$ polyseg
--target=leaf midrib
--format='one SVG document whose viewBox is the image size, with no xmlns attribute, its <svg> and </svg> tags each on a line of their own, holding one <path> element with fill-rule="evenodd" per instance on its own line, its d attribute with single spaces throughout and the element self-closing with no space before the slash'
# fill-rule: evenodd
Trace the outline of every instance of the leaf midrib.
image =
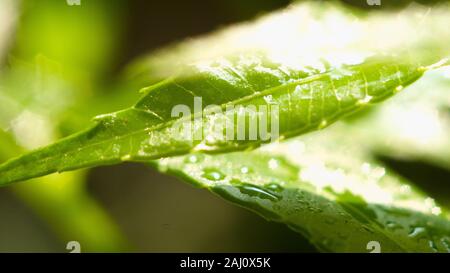
<svg viewBox="0 0 450 273">
<path fill-rule="evenodd" d="M 222 111 L 228 106 L 246 102 L 269 95 L 272 95 L 291 86 L 312 82 L 321 78 L 337 69 L 335 69 L 314 75 L 278 86 L 262 91 L 256 92 L 247 96 L 228 102 L 223 103 L 219 106 Z M 70 150 L 64 153 L 63 156 L 67 156 L 82 151 L 113 141 L 121 140 L 145 132 L 149 133 L 160 129 L 164 129 L 172 125 L 176 122 L 189 120 L 198 115 L 203 114 L 204 110 L 200 112 L 193 113 L 185 117 L 169 120 L 165 123 L 161 123 L 151 127 L 137 130 L 133 132 L 113 137 L 113 139 L 108 139 L 90 144 L 84 146 L 76 150 Z M 36 150 L 35 152 L 44 151 L 59 144 L 69 141 L 94 129 L 98 124 L 97 125 L 85 131 L 68 138 L 60 141 L 49 147 L 45 147 L 40 150 Z M 56 168 L 56 171 L 62 171 L 91 166 L 95 166 L 99 160 L 95 160 L 88 163 L 84 163 L 77 166 L 66 168 Z M 140 158 L 130 153 L 129 152 L 130 158 L 126 160 L 121 159 L 124 156 L 109 159 L 112 161 L 117 159 L 123 162 L 130 161 L 136 161 Z M 107 115 L 106 116 L 116 115 L 133 110 L 139 111 L 144 109 L 137 108 L 136 105 L 130 108 Z M 303 127 L 290 132 L 300 133 L 311 126 L 310 122 Z M 179 154 L 187 149 L 179 149 L 177 150 L 173 150 L 168 154 Z M 350 111 L 351 109 L 341 109 L 334 116 Z M 51 156 L 40 159 L 46 161 L 58 158 L 57 156 Z M 146 157 L 146 160 L 150 160 L 159 158 L 159 156 L 154 155 Z M 163 81 L 159 84 L 170 82 L 173 78 Z M 149 89 L 145 89 L 149 93 L 153 90 L 150 86 Z M 17 159 L 12 159 L 11 163 L 21 158 Z M 257 143 L 263 143 L 260 139 Z M 242 147 L 252 146 L 249 144 Z M 195 150 L 194 146 L 190 151 Z M 288 133 L 287 133 L 284 135 L 293 135 Z M 7 166 L 8 162 L 6 162 L 4 166 Z M 367 63 L 363 63 L 362 65 L 367 65 Z M 52 173 L 50 171 L 43 173 Z"/>
</svg>

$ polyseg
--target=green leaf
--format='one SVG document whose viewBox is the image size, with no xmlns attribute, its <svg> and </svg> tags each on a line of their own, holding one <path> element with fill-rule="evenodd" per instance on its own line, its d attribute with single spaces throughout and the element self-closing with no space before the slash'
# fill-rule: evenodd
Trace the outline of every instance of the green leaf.
<svg viewBox="0 0 450 273">
<path fill-rule="evenodd" d="M 311 240 L 320 250 L 335 252 L 347 251 L 354 252 L 369 252 L 366 248 L 369 241 L 381 242 L 381 252 L 449 252 L 450 228 L 448 211 L 437 205 L 433 198 L 422 193 L 409 182 L 375 159 L 380 150 L 388 156 L 419 157 L 447 166 L 448 154 L 448 117 L 443 106 L 449 105 L 447 95 L 449 85 L 446 68 L 427 73 L 420 81 L 389 101 L 363 115 L 338 124 L 326 131 L 313 133 L 282 144 L 273 144 L 256 151 L 233 153 L 213 156 L 200 154 L 171 159 L 164 159 L 155 163 L 160 170 L 180 177 L 200 187 L 209 189 L 230 201 L 260 214 L 267 219 L 284 223 Z"/>
<path fill-rule="evenodd" d="M 395 158 L 424 161 L 450 170 L 450 116 L 449 112 L 450 104 L 449 87 L 450 89 L 449 66 L 428 73 L 407 91 L 399 95 L 375 109 L 362 119 L 355 122 L 351 128 L 354 134 L 367 134 L 367 144 L 371 146 L 372 152 Z"/>
<path fill-rule="evenodd" d="M 153 83 L 155 79 L 168 77 L 187 63 L 197 63 L 166 80 L 147 89 L 147 93 L 138 104 L 129 109 L 99 118 L 93 128 L 48 147 L 7 163 L 0 167 L 0 184 L 4 185 L 13 182 L 54 172 L 128 161 L 145 161 L 165 156 L 178 155 L 193 151 L 222 152 L 257 147 L 264 141 L 259 138 L 252 141 L 223 141 L 224 134 L 211 129 L 216 123 L 223 124 L 226 116 L 207 114 L 200 129 L 195 127 L 204 142 L 180 140 L 180 129 L 190 125 L 189 118 L 172 119 L 171 108 L 180 103 L 192 108 L 195 94 L 202 97 L 204 106 L 211 103 L 219 105 L 223 108 L 228 105 L 279 106 L 279 133 L 272 136 L 272 141 L 278 134 L 283 138 L 324 127 L 340 117 L 364 108 L 367 101 L 376 102 L 391 95 L 396 90 L 420 77 L 423 71 L 420 65 L 429 65 L 448 55 L 448 46 L 445 42 L 450 33 L 446 25 L 449 9 L 444 5 L 431 10 L 417 6 L 409 8 L 394 17 L 389 13 L 359 14 L 357 18 L 352 10 L 326 3 L 305 3 L 262 18 L 251 24 L 232 27 L 213 35 L 157 52 L 148 58 L 143 58 L 128 70 L 130 82 L 139 83 Z M 386 35 L 390 33 L 402 33 L 402 35 Z M 439 31 L 440 37 L 431 34 Z"/>
<path fill-rule="evenodd" d="M 0 1 L 0 64 L 2 63 L 5 51 L 9 45 L 13 27 L 14 27 L 17 15 L 17 8 L 18 4 L 14 1 L 8 0 Z"/>
<path fill-rule="evenodd" d="M 59 64 L 42 56 L 38 56 L 34 62 L 30 64 L 16 60 L 10 61 L 9 66 L 0 76 L 0 105 L 2 105 L 0 112 L 0 161 L 19 155 L 28 149 L 51 142 L 59 133 L 59 127 L 68 108 L 79 101 L 78 97 L 87 94 L 67 76 Z M 55 233 L 65 242 L 78 238 L 86 251 L 122 251 L 128 249 L 128 244 L 115 224 L 99 205 L 88 193 L 85 188 L 86 177 L 85 172 L 75 172 L 58 175 L 48 176 L 9 188 L 13 193 L 29 206 L 31 210 L 48 223 Z"/>
<path fill-rule="evenodd" d="M 284 143 L 268 145 L 258 150 L 215 155 L 195 154 L 177 158 L 162 159 L 156 163 L 158 170 L 176 175 L 201 188 L 205 188 L 234 203 L 258 213 L 268 220 L 284 223 L 307 238 L 322 251 L 331 252 L 369 252 L 368 243 L 372 241 L 380 243 L 381 252 L 450 252 L 450 224 L 448 216 L 432 199 L 421 193 L 406 181 L 373 159 L 364 147 L 364 140 L 349 138 L 347 125 L 339 124 L 325 131 L 317 132 Z"/>
<path fill-rule="evenodd" d="M 301 3 L 296 3 L 283 10 L 256 19 L 250 23 L 237 24 L 200 37 L 191 37 L 185 41 L 162 48 L 136 60 L 125 69 L 128 81 L 144 82 L 149 85 L 157 80 L 162 80 L 173 75 L 174 71 L 184 64 L 247 52 L 263 51 L 288 63 L 303 65 L 323 59 L 333 62 L 341 60 L 359 59 L 370 54 L 409 52 L 414 60 L 423 60 L 448 56 L 449 50 L 447 41 L 450 37 L 450 30 L 447 26 L 450 9 L 450 3 L 441 3 L 432 8 L 420 5 L 410 5 L 400 11 L 384 10 L 384 4 L 382 10 L 371 8 L 367 11 L 359 10 L 337 3 L 338 1 L 305 1 Z"/>
<path fill-rule="evenodd" d="M 294 68 L 284 63 L 276 62 L 257 53 L 209 62 L 204 62 L 191 66 L 183 73 L 146 89 L 146 95 L 132 108 L 112 114 L 101 116 L 96 119 L 97 124 L 90 129 L 45 148 L 36 151 L 6 163 L 0 167 L 0 185 L 52 173 L 93 166 L 117 163 L 123 161 L 146 161 L 163 157 L 184 154 L 194 151 L 221 152 L 254 148 L 277 137 L 286 138 L 326 127 L 341 117 L 361 109 L 372 103 L 385 99 L 421 77 L 426 69 L 421 65 L 403 58 L 396 58 L 389 56 L 377 56 L 364 59 L 357 63 L 353 60 L 349 63 L 344 62 L 331 64 L 327 62 L 305 64 L 300 68 Z M 248 118 L 256 119 L 262 106 L 272 110 L 277 105 L 278 113 L 268 109 L 267 120 L 269 133 L 250 136 L 251 122 L 245 122 Z M 178 105 L 184 105 L 192 111 L 190 115 L 178 118 L 173 116 L 172 111 Z M 240 140 L 238 124 L 240 118 L 244 118 L 245 140 Z M 227 136 L 226 127 L 230 120 L 234 128 L 231 137 Z M 195 101 L 196 96 L 202 98 L 202 106 L 196 110 Z M 256 106 L 257 112 L 241 111 L 246 107 Z M 213 111 L 207 110 L 206 105 L 219 105 Z M 199 119 L 201 126 L 190 126 Z M 191 127 L 187 138 L 185 131 Z M 273 127 L 277 127 L 275 136 Z"/>
</svg>

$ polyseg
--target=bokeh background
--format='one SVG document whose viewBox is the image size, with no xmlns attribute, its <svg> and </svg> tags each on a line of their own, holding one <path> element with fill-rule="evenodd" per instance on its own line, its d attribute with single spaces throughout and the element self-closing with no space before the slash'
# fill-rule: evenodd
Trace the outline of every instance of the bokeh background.
<svg viewBox="0 0 450 273">
<path fill-rule="evenodd" d="M 160 174 L 148 167 L 137 164 L 123 164 L 118 166 L 102 167 L 68 176 L 55 176 L 48 181 L 37 181 L 0 189 L 0 252 L 66 252 L 67 241 L 81 241 L 83 251 L 188 252 L 315 252 L 314 248 L 303 238 L 283 225 L 269 222 L 251 212 L 228 203 L 204 190 L 194 188 L 177 179 Z M 168 0 L 162 1 L 126 0 L 81 0 L 81 6 L 69 6 L 65 0 L 0 0 L 0 32 L 0 37 L 7 48 L 2 56 L 1 48 L 0 88 L 13 87 L 11 96 L 38 113 L 48 106 L 30 97 L 41 97 L 39 88 L 48 84 L 57 90 L 66 85 L 52 82 L 56 74 L 76 92 L 87 98 L 95 98 L 96 94 L 106 94 L 121 86 L 118 82 L 125 67 L 136 58 L 158 48 L 213 31 L 235 23 L 249 20 L 266 13 L 286 7 L 291 2 L 286 0 L 238 0 L 206 1 Z M 450 193 L 449 188 L 442 185 L 429 183 L 431 176 L 433 181 L 446 181 L 450 176 L 447 171 L 421 163 L 381 158 L 401 174 L 421 185 L 427 191 L 435 194 L 437 201 L 443 201 Z M 58 125 L 51 138 L 59 138 L 85 125 L 85 119 L 73 114 L 61 114 Z M 26 139 L 19 143 L 6 137 L 0 139 L 0 157 L 2 161 L 34 146 Z M 66 102 L 43 96 L 53 104 L 58 104 L 89 117 L 109 107 L 99 104 L 97 109 L 83 109 Z M 130 85 L 128 100 L 119 99 L 113 108 L 130 105 L 138 95 L 138 86 Z M 4 108 L 0 126 L 11 112 L 23 113 L 23 109 Z M 390 1 L 382 8 L 397 8 L 405 1 Z M 369 8 L 364 1 L 343 1 L 364 8 Z M 60 72 L 61 67 L 65 73 L 52 73 L 55 65 Z M 49 70 L 52 75 L 50 81 L 45 75 Z M 38 93 L 26 93 L 35 87 Z M 33 137 L 39 138 L 36 131 L 31 131 Z M 58 109 L 52 115 L 63 113 Z"/>
</svg>

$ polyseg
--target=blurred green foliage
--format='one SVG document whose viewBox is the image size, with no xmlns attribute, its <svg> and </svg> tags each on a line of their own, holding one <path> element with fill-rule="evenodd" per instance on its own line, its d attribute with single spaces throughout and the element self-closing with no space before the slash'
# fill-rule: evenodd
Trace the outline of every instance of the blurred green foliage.
<svg viewBox="0 0 450 273">
<path fill-rule="evenodd" d="M 121 32 L 119 1 L 112 4 L 108 1 L 94 1 L 79 8 L 69 6 L 63 1 L 22 1 L 21 13 L 17 23 L 15 38 L 8 62 L 0 76 L 0 100 L 2 104 L 0 115 L 2 147 L 0 158 L 4 160 L 20 153 L 27 149 L 32 149 L 61 137 L 66 133 L 60 128 L 63 123 L 67 131 L 68 124 L 65 119 L 71 108 L 82 100 L 92 96 L 100 79 L 110 70 L 111 65 Z M 85 188 L 85 173 L 80 172 L 44 178 L 30 184 L 13 187 L 13 191 L 50 224 L 63 242 L 77 238 L 84 246 L 84 251 L 124 251 L 127 244 L 115 225 L 100 206 L 90 197 Z"/>
</svg>

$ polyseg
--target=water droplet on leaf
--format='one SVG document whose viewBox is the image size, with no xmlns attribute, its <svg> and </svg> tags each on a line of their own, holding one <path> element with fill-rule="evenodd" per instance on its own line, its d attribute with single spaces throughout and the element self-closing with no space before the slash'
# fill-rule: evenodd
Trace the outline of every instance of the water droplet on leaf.
<svg viewBox="0 0 450 273">
<path fill-rule="evenodd" d="M 244 183 L 236 183 L 233 185 L 239 189 L 241 193 L 256 197 L 273 201 L 278 201 L 282 199 L 282 198 L 278 193 L 258 186 L 250 184 Z"/>
<path fill-rule="evenodd" d="M 207 168 L 209 169 L 205 169 L 204 172 L 203 177 L 207 179 L 212 181 L 216 181 L 223 180 L 225 176 L 225 175 L 218 170 L 214 168 Z"/>
<path fill-rule="evenodd" d="M 241 166 L 240 172 L 243 174 L 245 174 L 249 173 L 249 168 L 245 166 L 243 166 L 242 168 Z"/>
<path fill-rule="evenodd" d="M 413 227 L 410 232 L 409 235 L 410 237 L 415 238 L 420 238 L 426 235 L 426 229 L 423 227 Z"/>
</svg>

